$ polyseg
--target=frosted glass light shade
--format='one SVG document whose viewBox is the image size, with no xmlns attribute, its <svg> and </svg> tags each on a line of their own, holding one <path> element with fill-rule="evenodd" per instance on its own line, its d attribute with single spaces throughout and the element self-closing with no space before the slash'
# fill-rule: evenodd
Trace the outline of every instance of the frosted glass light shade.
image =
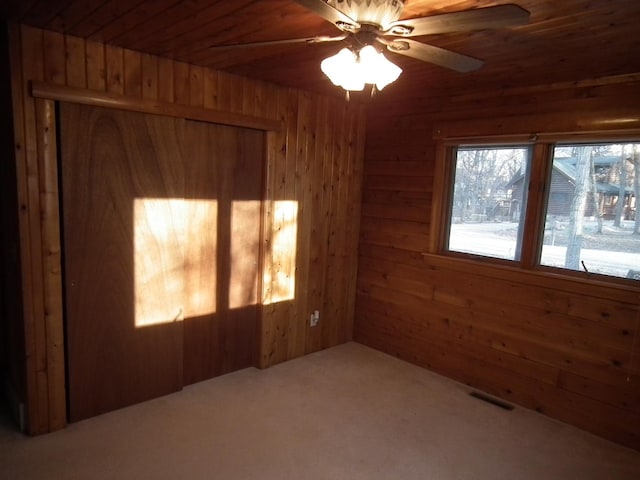
<svg viewBox="0 0 640 480">
<path fill-rule="evenodd" d="M 388 60 L 383 54 L 379 52 L 372 46 L 368 45 L 363 48 L 359 53 L 360 66 L 365 83 L 375 84 L 377 89 L 381 90 L 387 85 L 395 81 L 401 73 L 402 69 Z"/>
<path fill-rule="evenodd" d="M 356 54 L 351 50 L 347 48 L 343 48 L 337 54 L 327 58 L 321 62 L 321 69 L 326 76 L 331 80 L 334 85 L 339 86 L 347 90 L 355 90 L 359 91 L 364 89 L 364 83 L 361 76 L 358 71 L 357 58 Z"/>
<path fill-rule="evenodd" d="M 399 67 L 392 63 L 372 46 L 368 45 L 362 48 L 357 54 L 349 48 L 344 48 L 335 55 L 327 58 L 321 62 L 321 69 L 334 85 L 353 91 L 360 91 L 364 89 L 365 84 L 375 84 L 377 89 L 380 90 L 397 79 L 402 71 Z"/>
</svg>

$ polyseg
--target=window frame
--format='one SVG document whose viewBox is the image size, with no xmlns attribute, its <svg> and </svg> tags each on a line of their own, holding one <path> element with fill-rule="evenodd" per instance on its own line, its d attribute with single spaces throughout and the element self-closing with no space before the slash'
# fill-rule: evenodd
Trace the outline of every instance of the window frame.
<svg viewBox="0 0 640 480">
<path fill-rule="evenodd" d="M 522 260 L 524 240 L 524 233 L 526 216 L 528 205 L 529 189 L 528 187 L 531 175 L 531 170 L 533 162 L 533 146 L 531 142 L 493 143 L 486 143 L 463 143 L 452 145 L 448 145 L 448 159 L 446 168 L 450 170 L 448 173 L 448 181 L 446 193 L 446 210 L 444 214 L 446 225 L 442 232 L 442 240 L 440 245 L 442 252 L 452 255 L 462 255 L 466 258 L 473 257 L 471 258 L 485 259 L 504 264 L 520 264 Z M 509 259 L 489 256 L 476 253 L 463 252 L 449 249 L 448 246 L 450 237 L 452 214 L 451 216 L 454 193 L 457 159 L 457 154 L 460 149 L 482 149 L 485 148 L 506 149 L 510 148 L 527 149 L 527 162 L 525 174 L 525 179 L 526 191 L 523 191 L 525 210 L 521 213 L 518 227 L 519 237 L 516 243 L 516 249 L 519 254 L 517 259 Z"/>
<path fill-rule="evenodd" d="M 618 284 L 639 288 L 640 284 L 638 280 L 542 265 L 540 261 L 543 243 L 548 191 L 553 167 L 553 153 L 556 145 L 568 144 L 611 143 L 640 143 L 640 129 L 621 132 L 610 132 L 594 131 L 567 134 L 557 133 L 534 135 L 505 135 L 469 137 L 454 137 L 438 139 L 436 143 L 436 164 L 434 179 L 430 244 L 426 254 L 449 258 L 453 260 L 470 261 L 479 265 L 500 266 L 520 271 L 527 271 L 567 278 L 607 284 Z M 511 260 L 449 250 L 448 241 L 451 224 L 450 210 L 453 199 L 457 149 L 461 147 L 503 147 L 516 146 L 521 147 L 529 144 L 531 150 L 530 163 L 527 170 L 528 180 L 528 192 L 524 214 L 520 256 L 520 260 Z"/>
</svg>

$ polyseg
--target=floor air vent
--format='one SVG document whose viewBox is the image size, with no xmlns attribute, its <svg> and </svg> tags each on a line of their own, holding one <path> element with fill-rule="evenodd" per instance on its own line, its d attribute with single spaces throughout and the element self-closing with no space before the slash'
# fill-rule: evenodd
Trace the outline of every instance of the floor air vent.
<svg viewBox="0 0 640 480">
<path fill-rule="evenodd" d="M 473 391 L 468 395 L 491 404 L 506 410 L 510 411 L 514 409 L 514 406 L 508 403 L 496 398 L 490 396 L 481 392 Z"/>
</svg>

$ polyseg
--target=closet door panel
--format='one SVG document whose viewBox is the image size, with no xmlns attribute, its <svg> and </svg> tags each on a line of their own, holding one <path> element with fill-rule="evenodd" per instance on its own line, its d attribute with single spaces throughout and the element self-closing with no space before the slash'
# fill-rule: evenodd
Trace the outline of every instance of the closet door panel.
<svg viewBox="0 0 640 480">
<path fill-rule="evenodd" d="M 185 224 L 183 148 L 184 120 L 63 103 L 60 107 L 62 201 L 69 410 L 71 422 L 178 390 L 182 387 L 183 357 L 183 300 L 185 296 L 184 260 Z"/>
<path fill-rule="evenodd" d="M 217 161 L 217 137 L 209 124 L 198 122 L 187 122 L 185 130 L 185 143 L 188 161 L 185 166 L 185 201 L 188 206 L 186 218 L 187 228 L 187 237 L 185 247 L 185 280 L 187 295 L 185 306 L 184 343 L 184 383 L 189 384 L 221 374 L 222 352 L 220 348 L 220 330 L 217 322 L 218 314 L 218 229 L 219 203 Z"/>
<path fill-rule="evenodd" d="M 184 339 L 184 379 L 187 384 L 253 365 L 257 349 L 256 332 L 258 317 L 258 289 L 261 212 L 263 189 L 264 133 L 256 130 L 187 121 L 185 129 L 185 156 L 186 200 L 190 210 L 187 229 L 189 237 L 185 247 L 186 281 L 190 299 L 185 310 Z M 208 211 L 206 223 L 198 212 Z"/>
</svg>

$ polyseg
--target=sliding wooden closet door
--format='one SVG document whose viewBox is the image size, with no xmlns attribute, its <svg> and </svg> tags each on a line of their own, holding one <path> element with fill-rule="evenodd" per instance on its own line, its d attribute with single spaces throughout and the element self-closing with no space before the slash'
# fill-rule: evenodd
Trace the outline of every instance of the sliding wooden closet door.
<svg viewBox="0 0 640 480">
<path fill-rule="evenodd" d="M 188 237 L 185 247 L 185 281 L 188 294 L 185 310 L 184 335 L 184 383 L 188 384 L 255 364 L 259 293 L 258 288 L 262 193 L 263 195 L 264 135 L 262 131 L 197 122 L 187 121 L 185 129 L 185 166 Z"/>
<path fill-rule="evenodd" d="M 183 138 L 184 120 L 70 104 L 60 104 L 60 112 L 62 193 L 68 381 L 70 420 L 74 421 L 178 390 L 182 387 L 183 331 L 185 284 L 183 272 L 185 240 Z"/>
</svg>

